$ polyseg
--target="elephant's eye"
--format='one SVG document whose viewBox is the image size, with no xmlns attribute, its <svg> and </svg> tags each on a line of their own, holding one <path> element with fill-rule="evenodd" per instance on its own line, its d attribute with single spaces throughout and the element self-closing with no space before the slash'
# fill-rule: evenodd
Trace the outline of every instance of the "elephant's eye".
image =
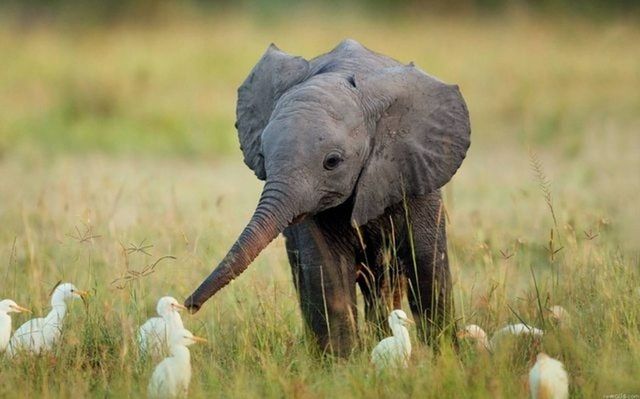
<svg viewBox="0 0 640 399">
<path fill-rule="evenodd" d="M 331 152 L 325 157 L 323 165 L 326 170 L 332 170 L 336 168 L 343 160 L 343 159 L 340 153 L 336 152 Z"/>
</svg>

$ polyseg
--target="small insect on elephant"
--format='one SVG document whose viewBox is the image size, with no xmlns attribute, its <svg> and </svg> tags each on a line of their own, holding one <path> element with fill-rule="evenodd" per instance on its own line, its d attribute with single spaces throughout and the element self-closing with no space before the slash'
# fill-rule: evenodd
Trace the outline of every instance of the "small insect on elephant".
<svg viewBox="0 0 640 399">
<path fill-rule="evenodd" d="M 286 247 L 304 318 L 322 349 L 341 356 L 348 355 L 357 341 L 356 285 L 364 296 L 366 319 L 383 327 L 389 307 L 399 305 L 403 285 L 421 337 L 429 342 L 453 327 L 451 284 L 446 245 L 445 218 L 439 189 L 450 180 L 463 161 L 470 143 L 470 125 L 467 107 L 457 86 L 447 84 L 423 72 L 412 64 L 404 65 L 388 57 L 369 50 L 353 40 L 345 40 L 330 52 L 310 60 L 289 55 L 271 45 L 238 90 L 236 126 L 245 162 L 265 184 L 254 214 L 226 256 L 184 304 L 194 313 L 209 298 L 242 273 L 263 249 L 282 232 L 286 240 Z"/>
</svg>

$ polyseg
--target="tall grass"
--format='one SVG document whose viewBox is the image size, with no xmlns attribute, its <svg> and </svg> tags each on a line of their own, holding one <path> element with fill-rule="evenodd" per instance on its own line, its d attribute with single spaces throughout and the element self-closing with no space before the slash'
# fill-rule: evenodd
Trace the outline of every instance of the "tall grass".
<svg viewBox="0 0 640 399">
<path fill-rule="evenodd" d="M 0 388 L 2 397 L 142 396 L 154 364 L 140 359 L 134 341 L 136 328 L 154 312 L 156 298 L 167 293 L 183 299 L 224 253 L 250 213 L 259 188 L 245 167 L 173 160 L 116 161 L 110 158 L 60 158 L 48 169 L 26 167 L 18 161 L 4 162 L 1 190 L 4 199 L 2 222 L 3 295 L 31 307 L 36 315 L 46 312 L 49 288 L 61 277 L 93 292 L 86 308 L 79 302 L 72 304 L 60 347 L 51 355 L 0 362 L 4 382 Z M 587 397 L 619 392 L 637 392 L 640 361 L 636 354 L 640 348 L 637 257 L 620 247 L 610 225 L 592 225 L 598 236 L 589 240 L 582 231 L 560 220 L 565 247 L 552 262 L 560 275 L 556 282 L 546 246 L 550 219 L 538 225 L 535 211 L 528 216 L 518 215 L 520 206 L 547 214 L 535 180 L 525 178 L 521 187 L 498 188 L 504 196 L 523 187 L 531 192 L 510 210 L 471 206 L 472 198 L 457 197 L 450 227 L 451 253 L 457 314 L 463 323 L 478 323 L 490 331 L 519 318 L 541 327 L 541 310 L 558 303 L 569 309 L 574 322 L 564 331 L 548 325 L 542 349 L 566 362 L 575 396 Z M 436 358 L 428 347 L 417 344 L 408 372 L 376 378 L 368 365 L 368 352 L 375 342 L 363 329 L 363 344 L 348 361 L 320 357 L 304 333 L 282 242 L 277 240 L 244 275 L 210 301 L 197 316 L 184 316 L 187 327 L 211 340 L 209 345 L 192 347 L 194 371 L 193 397 L 207 397 L 213 392 L 224 397 L 323 397 L 328 396 L 523 397 L 525 389 L 521 383 L 529 362 L 528 351 L 505 351 L 487 359 L 464 347 L 459 355 L 446 346 Z M 145 277 L 121 281 L 127 270 L 141 272 L 167 254 L 178 258 L 161 260 Z M 475 192 L 479 188 L 462 177 L 455 185 Z M 502 225 L 494 215 L 502 211 L 510 215 L 512 223 Z M 144 240 L 148 254 L 133 250 Z M 474 218 L 482 221 L 482 227 L 467 227 Z M 30 317 L 22 314 L 14 317 L 16 325 Z M 513 241 L 491 238 L 513 235 Z M 579 214 L 567 213 L 567 217 L 582 220 Z M 520 229 L 529 233 L 515 241 Z M 506 250 L 513 254 L 508 259 L 499 252 Z M 30 184 L 14 190 L 24 180 Z"/>
</svg>

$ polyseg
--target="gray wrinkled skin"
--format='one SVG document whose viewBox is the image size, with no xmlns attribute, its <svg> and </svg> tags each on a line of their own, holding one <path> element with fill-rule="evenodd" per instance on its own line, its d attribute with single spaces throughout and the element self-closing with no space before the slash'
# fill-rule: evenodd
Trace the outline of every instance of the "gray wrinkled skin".
<svg viewBox="0 0 640 399">
<path fill-rule="evenodd" d="M 345 40 L 330 52 L 308 61 L 285 53 L 271 45 L 239 89 L 236 125 L 245 162 L 266 184 L 253 216 L 225 258 L 184 304 L 196 312 L 206 300 L 244 271 L 262 249 L 280 233 L 285 235 L 287 250 L 305 321 L 322 349 L 342 356 L 350 353 L 357 341 L 356 286 L 364 293 L 366 319 L 383 328 L 388 310 L 399 305 L 403 291 L 407 294 L 421 336 L 430 343 L 446 329 L 453 331 L 451 280 L 447 259 L 445 221 L 439 188 L 451 179 L 463 161 L 470 143 L 470 128 L 468 111 L 457 86 L 448 85 L 410 65 L 403 65 L 388 57 L 372 52 L 353 40 Z"/>
</svg>

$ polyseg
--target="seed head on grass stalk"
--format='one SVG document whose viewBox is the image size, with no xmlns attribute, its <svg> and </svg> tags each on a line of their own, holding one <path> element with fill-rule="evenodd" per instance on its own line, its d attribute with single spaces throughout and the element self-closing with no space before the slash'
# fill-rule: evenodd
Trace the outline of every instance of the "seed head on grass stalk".
<svg viewBox="0 0 640 399">
<path fill-rule="evenodd" d="M 555 228 L 558 234 L 558 238 L 560 241 L 558 224 L 553 204 L 553 199 L 551 189 L 551 183 L 547 175 L 545 174 L 542 162 L 535 152 L 530 148 L 529 153 L 530 164 L 535 177 L 543 194 L 544 199 L 550 211 Z"/>
<path fill-rule="evenodd" d="M 553 266 L 555 263 L 555 255 L 563 249 L 561 242 L 560 232 L 553 204 L 553 200 L 550 181 L 545 172 L 541 161 L 535 152 L 530 148 L 529 153 L 530 164 L 535 177 L 543 194 L 544 199 L 551 214 L 553 222 L 553 227 L 550 232 L 550 237 L 547 249 L 549 254 L 550 262 Z M 555 286 L 557 287 L 559 283 L 559 270 L 557 266 L 555 268 Z M 555 247 L 554 233 L 555 228 L 557 239 L 559 246 Z"/>
</svg>

